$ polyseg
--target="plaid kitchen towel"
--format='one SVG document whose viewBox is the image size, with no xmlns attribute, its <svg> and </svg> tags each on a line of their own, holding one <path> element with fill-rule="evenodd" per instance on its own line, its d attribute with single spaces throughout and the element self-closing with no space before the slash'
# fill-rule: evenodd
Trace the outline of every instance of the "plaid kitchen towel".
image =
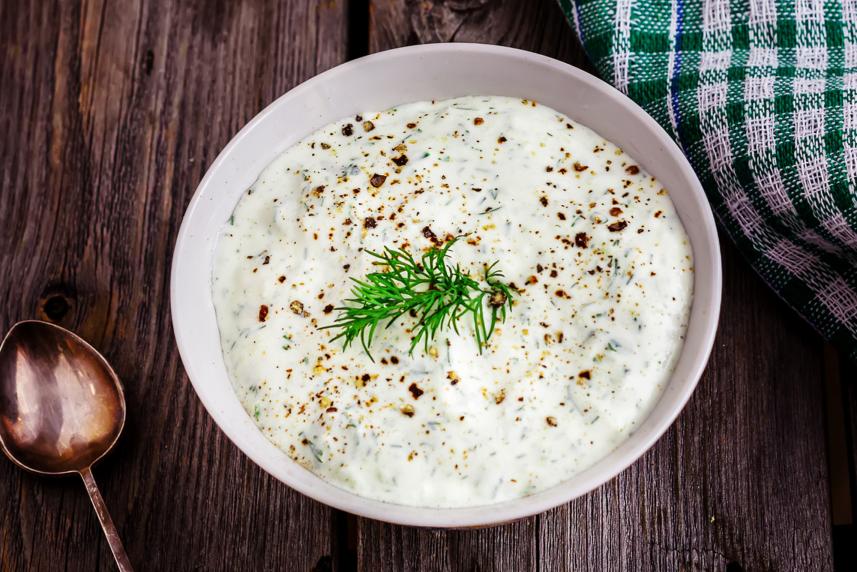
<svg viewBox="0 0 857 572">
<path fill-rule="evenodd" d="M 599 74 L 638 103 L 673 136 L 692 164 L 722 225 L 764 280 L 822 334 L 857 362 L 857 102 L 857 0 L 623 0 L 559 0 Z"/>
</svg>

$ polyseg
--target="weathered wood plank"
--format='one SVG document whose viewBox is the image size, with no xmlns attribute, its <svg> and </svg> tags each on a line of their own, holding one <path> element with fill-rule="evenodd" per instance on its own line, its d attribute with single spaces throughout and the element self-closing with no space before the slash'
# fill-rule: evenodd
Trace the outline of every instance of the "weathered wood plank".
<svg viewBox="0 0 857 572">
<path fill-rule="evenodd" d="M 441 42 L 469 42 L 499 44 L 530 50 L 557 58 L 587 70 L 591 68 L 578 42 L 566 25 L 559 7 L 552 0 L 536 0 L 529 2 L 510 0 L 370 0 L 370 22 L 369 47 L 372 52 L 413 44 Z"/>
<path fill-rule="evenodd" d="M 132 561 L 142 570 L 304 569 L 331 562 L 330 510 L 289 490 L 248 461 L 216 428 L 195 397 L 179 363 L 169 322 L 168 282 L 171 251 L 185 206 L 208 164 L 239 127 L 287 88 L 346 58 L 346 0 L 172 2 L 167 0 L 112 2 L 93 0 L 80 3 L 0 2 L 0 174 L 3 189 L 0 196 L 0 328 L 19 319 L 40 316 L 75 329 L 105 353 L 124 380 L 129 404 L 128 427 L 117 451 L 95 470 Z M 4 570 L 110 569 L 112 560 L 81 484 L 73 479 L 45 480 L 26 475 L 6 461 L 0 462 L 0 497 L 6 505 L 0 516 L 0 568 Z"/>
<path fill-rule="evenodd" d="M 831 518 L 833 526 L 853 524 L 852 491 L 851 475 L 849 475 L 849 459 L 853 453 L 849 448 L 850 436 L 850 424 L 857 409 L 851 406 L 852 395 L 857 378 L 853 364 L 847 363 L 831 344 L 825 346 L 825 411 L 831 506 Z"/>
<path fill-rule="evenodd" d="M 592 494 L 530 520 L 488 530 L 443 532 L 403 528 L 360 519 L 357 524 L 357 551 L 361 570 L 530 570 L 829 569 L 832 565 L 823 413 L 822 344 L 819 338 L 772 295 L 730 245 L 724 244 L 724 300 L 719 337 L 708 369 L 693 399 L 672 429 L 637 464 Z M 585 59 L 553 2 L 373 0 L 368 41 L 373 51 L 415 43 L 454 40 L 505 44 L 543 53 L 585 68 Z"/>
<path fill-rule="evenodd" d="M 828 355 L 828 366 L 830 377 L 828 409 L 834 413 L 829 418 L 831 449 L 840 454 L 844 453 L 844 458 L 831 457 L 831 495 L 834 530 L 834 562 L 837 570 L 857 570 L 857 550 L 853 541 L 857 535 L 857 523 L 854 518 L 857 513 L 857 364 L 845 360 L 832 351 Z M 842 424 L 838 427 L 834 427 L 838 423 Z"/>
<path fill-rule="evenodd" d="M 527 519 L 501 527 L 475 530 L 445 531 L 396 526 L 358 518 L 358 544 L 357 549 L 358 569 L 367 571 L 392 570 L 398 571 L 495 570 L 533 571 L 538 569 L 538 546 L 536 542 L 536 528 L 538 524 L 535 519 Z"/>
</svg>

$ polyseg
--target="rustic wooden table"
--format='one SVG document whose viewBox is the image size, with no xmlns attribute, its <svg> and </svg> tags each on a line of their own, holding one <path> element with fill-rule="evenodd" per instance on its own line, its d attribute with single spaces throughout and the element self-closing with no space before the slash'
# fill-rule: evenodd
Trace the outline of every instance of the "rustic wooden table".
<svg viewBox="0 0 857 572">
<path fill-rule="evenodd" d="M 215 426 L 195 396 L 180 363 L 170 325 L 168 287 L 171 252 L 183 211 L 209 163 L 238 129 L 275 98 L 303 80 L 351 58 L 401 45 L 440 41 L 471 41 L 506 44 L 542 53 L 590 69 L 554 1 L 435 0 L 83 1 L 4 0 L 0 5 L 0 269 L 0 327 L 35 316 L 75 329 L 105 353 L 124 380 L 129 404 L 128 426 L 117 451 L 95 469 L 131 559 L 142 570 L 591 570 L 829 570 L 851 539 L 853 449 L 857 428 L 857 376 L 766 288 L 730 244 L 723 243 L 724 285 L 721 326 L 708 369 L 687 408 L 664 437 L 636 464 L 591 494 L 538 516 L 497 528 L 450 532 L 405 528 L 353 517 L 305 498 L 268 476 L 241 454 Z M 0 470 L 0 570 L 111 570 L 112 559 L 82 486 L 73 479 L 48 480 L 32 477 L 2 460 Z"/>
</svg>

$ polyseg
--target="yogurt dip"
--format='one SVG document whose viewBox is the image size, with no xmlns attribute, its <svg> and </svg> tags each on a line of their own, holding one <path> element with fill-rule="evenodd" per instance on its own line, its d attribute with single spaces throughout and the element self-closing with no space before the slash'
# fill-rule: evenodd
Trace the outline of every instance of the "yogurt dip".
<svg viewBox="0 0 857 572">
<path fill-rule="evenodd" d="M 489 504 L 538 492 L 574 476 L 611 452 L 646 418 L 667 384 L 682 346 L 692 300 L 693 266 L 691 246 L 666 190 L 623 151 L 587 128 L 534 101 L 491 96 L 414 103 L 345 119 L 316 131 L 277 157 L 243 196 L 223 230 L 215 254 L 212 286 L 225 363 L 239 400 L 265 435 L 297 462 L 329 482 L 363 496 L 399 504 L 430 507 L 462 507 Z M 356 279 L 378 270 L 366 252 L 402 247 L 415 255 L 460 236 L 449 253 L 451 260 L 476 275 L 494 261 L 515 294 L 513 306 L 481 353 L 466 318 L 457 332 L 442 330 L 425 352 L 420 346 L 410 355 L 412 317 L 378 332 L 371 347 L 373 362 L 357 342 L 344 351 L 336 329 L 320 329 L 334 322 Z"/>
</svg>

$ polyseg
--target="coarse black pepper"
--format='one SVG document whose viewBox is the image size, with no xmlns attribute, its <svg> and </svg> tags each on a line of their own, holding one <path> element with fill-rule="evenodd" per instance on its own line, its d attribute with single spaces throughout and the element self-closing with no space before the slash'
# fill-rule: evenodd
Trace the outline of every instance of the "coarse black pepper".
<svg viewBox="0 0 857 572">
<path fill-rule="evenodd" d="M 409 385 L 408 389 L 412 395 L 414 399 L 418 399 L 425 393 L 415 382 Z"/>
</svg>

